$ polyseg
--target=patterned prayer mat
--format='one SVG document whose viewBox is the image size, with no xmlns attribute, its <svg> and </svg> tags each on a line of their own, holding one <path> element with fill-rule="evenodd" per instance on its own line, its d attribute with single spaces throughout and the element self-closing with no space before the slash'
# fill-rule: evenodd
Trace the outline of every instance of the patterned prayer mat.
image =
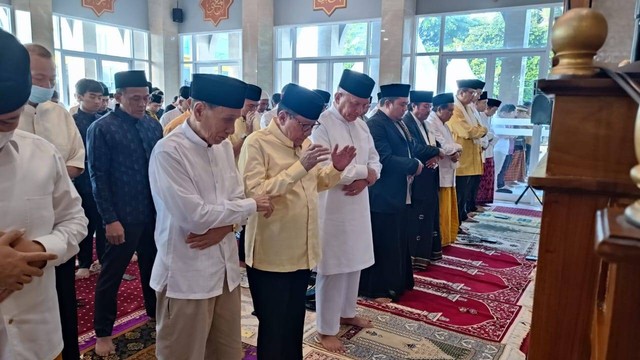
<svg viewBox="0 0 640 360">
<path fill-rule="evenodd" d="M 140 281 L 140 276 L 137 262 L 131 262 L 126 270 L 126 274 L 132 276 L 132 280 L 123 280 L 118 293 L 118 307 L 117 318 L 114 328 L 114 334 L 119 334 L 124 333 L 140 325 L 148 320 L 144 308 L 142 292 Z M 95 332 L 93 329 L 93 325 L 95 290 L 98 274 L 96 273 L 87 278 L 76 280 L 76 295 L 79 303 L 78 312 L 79 344 L 81 352 L 95 345 Z"/>
<path fill-rule="evenodd" d="M 518 351 L 514 351 L 502 344 L 490 342 L 459 334 L 426 324 L 423 322 L 396 315 L 377 309 L 362 307 L 358 309 L 359 315 L 372 319 L 375 328 L 365 329 L 350 327 L 342 327 L 338 336 L 344 342 L 347 352 L 339 355 L 327 353 L 317 341 L 315 331 L 307 333 L 304 340 L 305 345 L 313 349 L 306 352 L 304 360 L 349 359 L 416 359 L 431 360 L 450 359 L 454 360 L 491 359 L 524 359 L 523 355 Z"/>
<path fill-rule="evenodd" d="M 496 223 L 503 223 L 525 227 L 529 227 L 538 230 L 534 232 L 539 233 L 539 229 L 541 224 L 541 217 L 535 217 L 519 215 L 509 214 L 493 211 L 486 211 L 488 212 L 479 213 L 473 217 L 474 219 L 482 222 L 486 221 Z"/>
<path fill-rule="evenodd" d="M 514 207 L 502 206 L 497 206 L 492 209 L 492 211 L 497 212 L 508 214 L 520 215 L 532 217 L 541 217 L 542 213 L 542 211 L 538 210 L 526 209 Z"/>
</svg>

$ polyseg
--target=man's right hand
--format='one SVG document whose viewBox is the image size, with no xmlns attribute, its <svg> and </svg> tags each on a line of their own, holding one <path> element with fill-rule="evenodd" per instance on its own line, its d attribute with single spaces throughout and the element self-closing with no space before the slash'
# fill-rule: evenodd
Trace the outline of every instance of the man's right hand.
<svg viewBox="0 0 640 360">
<path fill-rule="evenodd" d="M 264 214 L 265 219 L 270 217 L 274 210 L 274 206 L 272 202 L 272 196 L 266 195 L 258 195 L 252 198 L 256 203 L 257 211 Z"/>
<path fill-rule="evenodd" d="M 119 221 L 114 222 L 106 225 L 106 237 L 108 242 L 113 245 L 120 245 L 125 242 L 125 238 L 124 229 Z"/>
<path fill-rule="evenodd" d="M 202 234 L 196 234 L 190 233 L 186 241 L 190 248 L 195 249 L 202 250 L 218 244 L 230 233 L 233 232 L 233 226 L 231 225 L 215 228 L 209 229 L 206 233 Z"/>
<path fill-rule="evenodd" d="M 11 247 L 11 244 L 19 240 L 22 236 L 24 232 L 14 231 L 0 235 L 0 288 L 11 290 L 21 290 L 24 284 L 30 283 L 34 276 L 42 276 L 44 271 L 28 263 L 38 263 L 38 262 L 55 260 L 58 257 L 54 254 L 44 252 L 26 253 L 19 252 Z"/>
</svg>

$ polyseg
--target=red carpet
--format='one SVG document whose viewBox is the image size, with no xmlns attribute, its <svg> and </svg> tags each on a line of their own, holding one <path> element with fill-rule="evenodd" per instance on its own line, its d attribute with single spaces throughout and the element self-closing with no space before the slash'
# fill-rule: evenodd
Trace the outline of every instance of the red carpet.
<svg viewBox="0 0 640 360">
<path fill-rule="evenodd" d="M 523 209 L 512 207 L 506 207 L 498 206 L 494 208 L 493 207 L 492 211 L 505 213 L 508 214 L 525 216 L 536 217 L 541 217 L 542 213 L 542 211 L 537 210 Z"/>
<path fill-rule="evenodd" d="M 129 264 L 126 274 L 136 277 L 130 281 L 123 280 L 118 293 L 118 309 L 116 325 L 114 328 L 114 333 L 120 333 L 126 331 L 147 320 L 144 309 L 143 299 L 140 282 L 140 277 L 137 262 Z M 95 335 L 93 328 L 95 290 L 98 274 L 94 274 L 87 278 L 76 280 L 76 294 L 78 301 L 82 305 L 78 307 L 78 319 L 79 341 L 81 351 L 93 346 L 95 342 Z"/>
<path fill-rule="evenodd" d="M 501 342 L 514 324 L 522 308 L 517 304 L 530 282 L 530 276 L 536 264 L 526 261 L 522 255 L 497 250 L 484 246 L 469 247 L 457 245 L 452 245 L 444 248 L 444 260 L 432 264 L 425 270 L 415 274 L 415 288 L 402 296 L 398 303 L 382 304 L 367 300 L 360 300 L 360 305 L 377 309 L 460 333 L 495 342 Z"/>
</svg>

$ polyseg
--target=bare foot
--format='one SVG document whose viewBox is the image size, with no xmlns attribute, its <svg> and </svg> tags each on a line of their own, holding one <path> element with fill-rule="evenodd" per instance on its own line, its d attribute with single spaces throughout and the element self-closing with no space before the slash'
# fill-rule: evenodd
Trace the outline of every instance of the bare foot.
<svg viewBox="0 0 640 360">
<path fill-rule="evenodd" d="M 372 300 L 377 303 L 384 304 L 391 303 L 392 301 L 392 299 L 388 298 L 376 298 Z"/>
<path fill-rule="evenodd" d="M 134 253 L 132 257 L 131 262 L 137 262 L 138 260 L 138 258 L 137 253 Z"/>
<path fill-rule="evenodd" d="M 361 317 L 357 316 L 353 318 L 341 318 L 340 323 L 342 325 L 350 325 L 362 328 L 372 328 L 373 324 L 371 320 Z"/>
<path fill-rule="evenodd" d="M 105 357 L 111 354 L 115 354 L 116 350 L 111 337 L 98 337 L 96 341 L 95 350 L 96 355 L 100 356 Z"/>
<path fill-rule="evenodd" d="M 335 336 L 330 336 L 326 335 L 318 334 L 318 339 L 322 346 L 327 350 L 331 352 L 338 353 L 342 353 L 346 351 L 346 350 L 342 342 Z"/>
<path fill-rule="evenodd" d="M 82 279 L 86 278 L 90 276 L 90 270 L 85 268 L 81 268 L 76 271 L 75 276 L 76 279 Z"/>
</svg>

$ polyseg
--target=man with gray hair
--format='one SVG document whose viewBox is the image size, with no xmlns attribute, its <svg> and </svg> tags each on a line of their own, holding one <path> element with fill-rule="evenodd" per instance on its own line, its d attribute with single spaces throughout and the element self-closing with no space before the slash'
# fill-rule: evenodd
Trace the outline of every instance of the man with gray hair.
<svg viewBox="0 0 640 360">
<path fill-rule="evenodd" d="M 368 187 L 376 182 L 382 169 L 373 139 L 365 122 L 360 121 L 360 116 L 370 103 L 368 99 L 375 84 L 374 80 L 367 75 L 344 69 L 332 106 L 321 114 L 318 121 L 320 125 L 314 128 L 311 136 L 312 142 L 331 149 L 339 144 L 355 146 L 357 154 L 353 162 L 346 167 L 342 173 L 338 185 L 324 192 L 319 193 L 318 207 L 319 221 L 319 239 L 321 254 L 317 269 L 316 292 L 317 329 L 320 342 L 328 350 L 334 352 L 343 352 L 345 348 L 337 336 L 341 324 L 367 328 L 372 326 L 371 321 L 356 316 L 356 304 L 361 270 L 373 265 L 374 260 Z"/>
</svg>

